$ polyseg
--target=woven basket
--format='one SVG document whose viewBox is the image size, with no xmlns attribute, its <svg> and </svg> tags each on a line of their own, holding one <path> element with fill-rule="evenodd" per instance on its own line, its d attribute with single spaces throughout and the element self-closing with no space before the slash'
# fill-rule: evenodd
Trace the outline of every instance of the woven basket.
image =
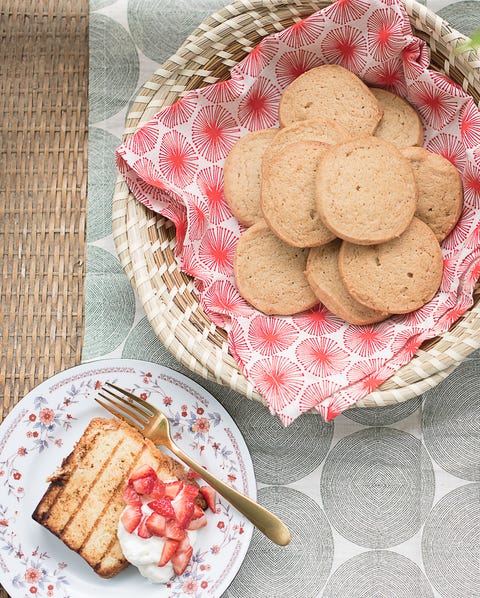
<svg viewBox="0 0 480 598">
<path fill-rule="evenodd" d="M 116 183 L 113 201 L 113 235 L 121 263 L 137 292 L 156 335 L 178 360 L 188 368 L 202 377 L 219 382 L 251 398 L 265 402 L 240 371 L 228 348 L 226 333 L 211 322 L 198 301 L 191 278 L 181 272 L 174 257 L 175 229 L 171 222 L 146 208 L 135 199 L 120 176 Z M 124 140 L 130 136 L 159 110 L 175 102 L 184 92 L 229 78 L 229 70 L 252 50 L 264 36 L 281 30 L 331 3 L 311 0 L 239 0 L 206 19 L 173 56 L 144 84 L 127 117 Z M 480 288 L 477 284 L 474 296 L 474 306 L 444 334 L 425 343 L 413 359 L 375 391 L 356 405 L 362 407 L 385 406 L 405 401 L 435 386 L 460 364 L 467 355 L 480 346 Z M 479 103 L 480 95 L 480 55 L 474 51 L 456 56 L 455 47 L 467 39 L 422 5 L 410 0 L 404 0 L 414 33 L 429 45 L 431 52 L 431 66 L 449 76 L 458 83 Z"/>
</svg>

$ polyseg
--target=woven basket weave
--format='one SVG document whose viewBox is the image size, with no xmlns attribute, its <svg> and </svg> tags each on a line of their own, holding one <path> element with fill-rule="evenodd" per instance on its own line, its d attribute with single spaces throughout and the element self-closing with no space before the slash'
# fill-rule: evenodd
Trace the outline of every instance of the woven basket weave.
<svg viewBox="0 0 480 598">
<path fill-rule="evenodd" d="M 198 301 L 191 278 L 180 272 L 174 257 L 175 231 L 173 224 L 136 201 L 120 176 L 116 183 L 113 201 L 113 235 L 121 263 L 137 292 L 156 335 L 178 360 L 191 370 L 205 378 L 217 381 L 251 398 L 265 402 L 240 371 L 228 348 L 226 333 L 211 322 Z M 229 78 L 229 70 L 252 50 L 264 36 L 280 31 L 331 3 L 311 0 L 239 0 L 209 17 L 188 38 L 175 55 L 162 65 L 142 88 L 127 117 L 124 140 L 130 136 L 159 110 L 175 102 L 184 92 Z M 384 406 L 405 401 L 435 386 L 460 364 L 467 355 L 480 346 L 480 288 L 477 284 L 474 296 L 474 306 L 443 335 L 425 343 L 413 359 L 380 387 L 356 405 L 361 407 Z M 478 105 L 480 97 L 480 54 L 473 52 L 455 55 L 455 47 L 467 39 L 420 3 L 404 0 L 414 33 L 429 45 L 431 52 L 431 66 L 449 76 L 470 94 Z"/>
</svg>

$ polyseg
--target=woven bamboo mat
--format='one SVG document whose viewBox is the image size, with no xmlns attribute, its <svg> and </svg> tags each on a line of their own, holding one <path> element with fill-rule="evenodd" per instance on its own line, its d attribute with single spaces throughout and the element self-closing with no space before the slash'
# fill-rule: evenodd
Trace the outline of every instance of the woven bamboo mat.
<svg viewBox="0 0 480 598">
<path fill-rule="evenodd" d="M 1 117 L 0 172 L 0 248 L 1 252 L 0 311 L 0 386 L 2 397 L 0 420 L 32 388 L 55 373 L 80 362 L 83 333 L 83 293 L 87 170 L 88 0 L 3 0 L 0 5 L 0 113 Z M 0 588 L 0 598 L 8 595 Z"/>
</svg>

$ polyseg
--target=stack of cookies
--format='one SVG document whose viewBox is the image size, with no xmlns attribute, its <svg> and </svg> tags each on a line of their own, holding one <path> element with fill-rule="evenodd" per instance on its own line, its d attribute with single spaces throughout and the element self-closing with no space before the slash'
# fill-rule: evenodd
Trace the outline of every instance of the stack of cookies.
<svg viewBox="0 0 480 598">
<path fill-rule="evenodd" d="M 225 197 L 238 221 L 248 227 L 239 240 L 234 263 L 236 284 L 243 297 L 266 315 L 290 315 L 306 310 L 321 302 L 332 312 L 349 323 L 360 325 L 382 321 L 392 315 L 414 311 L 432 299 L 440 286 L 443 270 L 442 252 L 439 244 L 453 229 L 461 213 L 463 194 L 460 174 L 447 159 L 423 149 L 423 127 L 418 114 L 405 100 L 385 90 L 369 88 L 353 73 L 337 65 L 326 65 L 307 71 L 285 89 L 279 107 L 280 128 L 252 132 L 240 139 L 227 158 L 224 169 Z"/>
</svg>

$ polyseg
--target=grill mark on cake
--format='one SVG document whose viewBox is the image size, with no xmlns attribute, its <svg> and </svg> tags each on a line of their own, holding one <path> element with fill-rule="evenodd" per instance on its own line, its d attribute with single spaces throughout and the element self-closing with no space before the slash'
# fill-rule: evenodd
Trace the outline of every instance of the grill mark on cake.
<svg viewBox="0 0 480 598">
<path fill-rule="evenodd" d="M 124 438 L 121 437 L 119 441 L 118 441 L 106 460 L 92 481 L 83 494 L 79 502 L 81 504 L 83 504 L 85 497 L 88 495 L 98 482 L 98 479 L 102 474 L 110 463 L 122 444 L 124 443 Z M 67 522 L 61 530 L 61 533 L 64 534 L 74 520 L 78 514 L 78 508 L 70 516 Z"/>
<path fill-rule="evenodd" d="M 136 462 L 135 459 L 129 469 L 128 478 L 131 474 L 131 473 L 139 464 L 141 462 L 144 455 L 149 453 L 148 447 L 144 445 L 141 450 L 137 457 Z M 101 562 L 105 557 L 105 555 L 111 550 L 113 546 L 118 540 L 116 533 L 113 536 L 111 541 L 108 545 L 104 552 L 99 559 Z M 115 498 L 121 492 L 122 488 L 125 483 L 125 478 L 122 478 L 118 485 L 116 487 L 112 495 L 112 502 Z M 107 510 L 109 505 L 105 505 L 104 509 L 102 511 L 97 519 L 97 523 L 102 518 Z M 80 549 L 82 549 L 86 543 L 90 538 L 94 529 L 93 527 L 88 535 L 85 539 Z"/>
<path fill-rule="evenodd" d="M 47 510 L 40 512 L 35 512 L 38 518 L 38 521 L 42 523 L 48 520 L 50 516 L 52 510 L 55 505 L 57 500 L 65 489 L 65 486 L 57 486 L 49 492 L 47 499 L 51 501 L 49 506 Z"/>
<path fill-rule="evenodd" d="M 100 562 L 104 560 L 106 555 L 112 551 L 114 546 L 118 541 L 119 543 L 118 538 L 116 534 L 112 537 L 112 539 L 110 543 L 102 555 L 99 559 Z M 127 559 L 123 556 L 123 552 L 122 554 L 122 563 L 124 560 L 127 564 L 128 563 Z"/>
<path fill-rule="evenodd" d="M 54 510 L 58 505 L 58 501 L 62 499 L 63 494 L 67 491 L 68 485 L 69 484 L 65 483 L 62 485 L 56 486 L 57 492 L 51 492 L 50 497 L 51 503 L 47 511 L 44 512 L 41 516 L 42 522 L 47 521 L 51 515 L 54 515 Z M 74 464 L 74 455 L 72 451 L 62 464 L 60 471 L 64 471 Z M 97 443 L 99 436 L 98 431 L 93 438 L 93 442 Z M 84 442 L 80 447 L 80 452 L 87 450 Z M 67 477 L 67 482 L 70 480 L 72 473 L 70 470 Z M 64 528 L 63 528 L 57 530 L 58 535 L 62 533 Z M 62 479 L 62 473 L 57 477 Z"/>
<path fill-rule="evenodd" d="M 61 495 L 65 489 L 65 485 L 56 487 L 56 492 L 51 491 L 49 498 L 51 502 L 47 510 L 38 515 L 42 522 L 47 520 L 49 518 L 50 514 L 58 499 Z"/>
</svg>

